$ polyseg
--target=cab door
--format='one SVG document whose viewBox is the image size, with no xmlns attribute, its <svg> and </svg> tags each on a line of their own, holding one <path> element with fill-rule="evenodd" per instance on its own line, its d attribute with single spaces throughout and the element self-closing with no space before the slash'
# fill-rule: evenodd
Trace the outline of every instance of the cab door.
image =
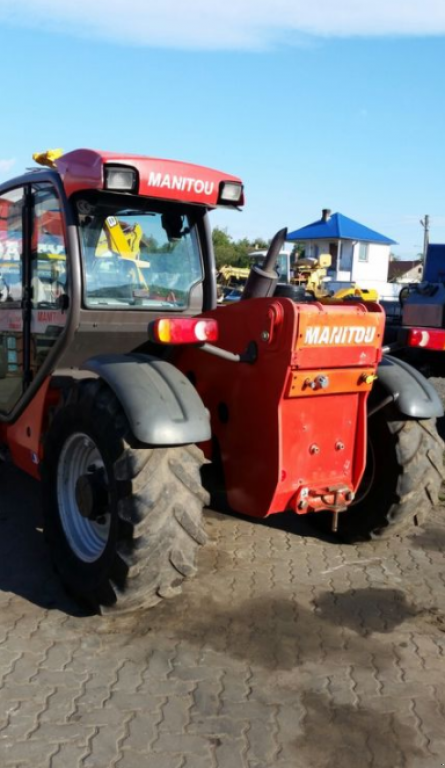
<svg viewBox="0 0 445 768">
<path fill-rule="evenodd" d="M 68 303 L 66 241 L 61 203 L 56 190 L 50 182 L 41 182 L 14 188 L 0 195 L 0 416 L 7 421 L 27 389 L 32 383 L 66 325 Z"/>
</svg>

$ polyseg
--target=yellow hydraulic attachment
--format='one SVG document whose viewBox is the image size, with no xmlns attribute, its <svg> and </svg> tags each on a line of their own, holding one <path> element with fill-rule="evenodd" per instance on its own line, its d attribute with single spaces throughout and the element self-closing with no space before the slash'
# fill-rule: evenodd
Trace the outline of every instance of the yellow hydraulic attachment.
<svg viewBox="0 0 445 768">
<path fill-rule="evenodd" d="M 118 254 L 121 259 L 131 262 L 134 273 L 134 282 L 141 284 L 144 288 L 148 288 L 143 269 L 150 269 L 150 262 L 141 260 L 140 257 L 140 246 L 143 235 L 142 227 L 138 224 L 133 226 L 127 225 L 114 217 L 109 216 L 105 221 L 102 235 L 99 239 L 95 254 L 99 259 L 108 256 L 110 251 Z"/>
</svg>

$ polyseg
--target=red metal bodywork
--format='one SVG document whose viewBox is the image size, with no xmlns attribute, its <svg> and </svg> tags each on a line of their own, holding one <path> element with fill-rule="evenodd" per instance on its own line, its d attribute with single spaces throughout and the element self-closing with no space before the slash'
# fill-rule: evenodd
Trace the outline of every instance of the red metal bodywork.
<svg viewBox="0 0 445 768">
<path fill-rule="evenodd" d="M 198 349 L 181 349 L 174 361 L 193 381 L 211 415 L 212 432 L 218 442 L 223 466 L 228 501 L 234 510 L 259 518 L 290 508 L 300 513 L 347 506 L 359 486 L 366 463 L 366 402 L 381 354 L 384 320 L 384 313 L 378 305 L 333 306 L 317 304 L 296 304 L 288 299 L 271 298 L 244 301 L 206 313 L 205 317 L 217 317 L 219 326 L 219 347 L 241 355 L 252 340 L 257 345 L 258 355 L 256 363 L 236 363 L 208 354 Z M 316 380 L 320 375 L 328 378 L 327 388 L 317 387 Z"/>
<path fill-rule="evenodd" d="M 0 443 L 8 446 L 12 461 L 18 467 L 35 478 L 40 479 L 39 465 L 43 457 L 43 438 L 46 431 L 49 409 L 57 404 L 60 394 L 57 390 L 50 390 L 51 378 L 48 377 L 38 391 L 36 395 L 17 421 L 11 424 L 0 423 Z"/>
<path fill-rule="evenodd" d="M 55 162 L 57 168 L 62 178 L 67 196 L 79 191 L 104 188 L 104 165 L 108 164 L 129 166 L 137 170 L 139 177 L 139 195 L 166 200 L 205 205 L 210 208 L 218 205 L 221 182 L 233 181 L 241 184 L 241 179 L 222 172 L 197 165 L 176 161 L 84 149 L 79 149 L 64 155 Z M 245 199 L 241 198 L 237 205 L 243 205 Z"/>
</svg>

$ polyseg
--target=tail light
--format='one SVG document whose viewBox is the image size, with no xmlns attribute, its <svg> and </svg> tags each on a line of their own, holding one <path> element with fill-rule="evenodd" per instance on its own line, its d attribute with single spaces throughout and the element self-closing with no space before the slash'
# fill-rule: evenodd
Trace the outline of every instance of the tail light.
<svg viewBox="0 0 445 768">
<path fill-rule="evenodd" d="M 149 336 L 152 341 L 163 344 L 202 344 L 217 341 L 218 337 L 218 325 L 216 319 L 198 318 L 162 318 L 156 320 L 149 324 Z"/>
<path fill-rule="evenodd" d="M 408 330 L 407 339 L 407 343 L 409 347 L 437 350 L 445 350 L 445 330 L 437 329 L 432 329 L 412 328 Z"/>
</svg>

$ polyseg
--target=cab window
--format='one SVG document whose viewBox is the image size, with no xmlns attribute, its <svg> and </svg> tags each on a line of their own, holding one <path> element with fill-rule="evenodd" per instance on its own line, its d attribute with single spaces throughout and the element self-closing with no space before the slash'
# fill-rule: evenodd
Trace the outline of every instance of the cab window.
<svg viewBox="0 0 445 768">
<path fill-rule="evenodd" d="M 8 413 L 12 410 L 22 395 L 24 366 L 23 327 L 22 298 L 23 218 L 24 188 L 17 188 L 0 195 L 0 411 Z"/>
<path fill-rule="evenodd" d="M 33 378 L 34 377 L 59 337 L 66 325 L 67 315 L 62 297 L 68 293 L 67 266 L 67 256 L 62 209 L 58 196 L 51 184 L 41 183 L 33 187 L 34 204 L 33 209 L 33 221 L 31 243 L 31 298 L 32 296 L 30 367 Z"/>
<path fill-rule="evenodd" d="M 42 184 L 35 189 L 34 198 L 34 215 L 31 254 L 31 275 L 32 301 L 34 307 L 56 308 L 60 307 L 60 296 L 66 292 L 67 282 L 67 271 L 66 250 L 62 214 L 59 201 L 55 191 L 51 186 Z"/>
<path fill-rule="evenodd" d="M 148 201 L 137 201 L 137 207 L 130 206 L 118 207 L 113 199 L 105 194 L 96 198 L 94 204 L 85 199 L 78 200 L 77 206 L 82 253 L 85 287 L 84 295 L 86 306 L 92 308 L 113 307 L 120 308 L 181 309 L 189 306 L 191 289 L 203 280 L 203 269 L 198 240 L 194 227 L 185 211 L 163 213 L 148 207 Z"/>
</svg>

